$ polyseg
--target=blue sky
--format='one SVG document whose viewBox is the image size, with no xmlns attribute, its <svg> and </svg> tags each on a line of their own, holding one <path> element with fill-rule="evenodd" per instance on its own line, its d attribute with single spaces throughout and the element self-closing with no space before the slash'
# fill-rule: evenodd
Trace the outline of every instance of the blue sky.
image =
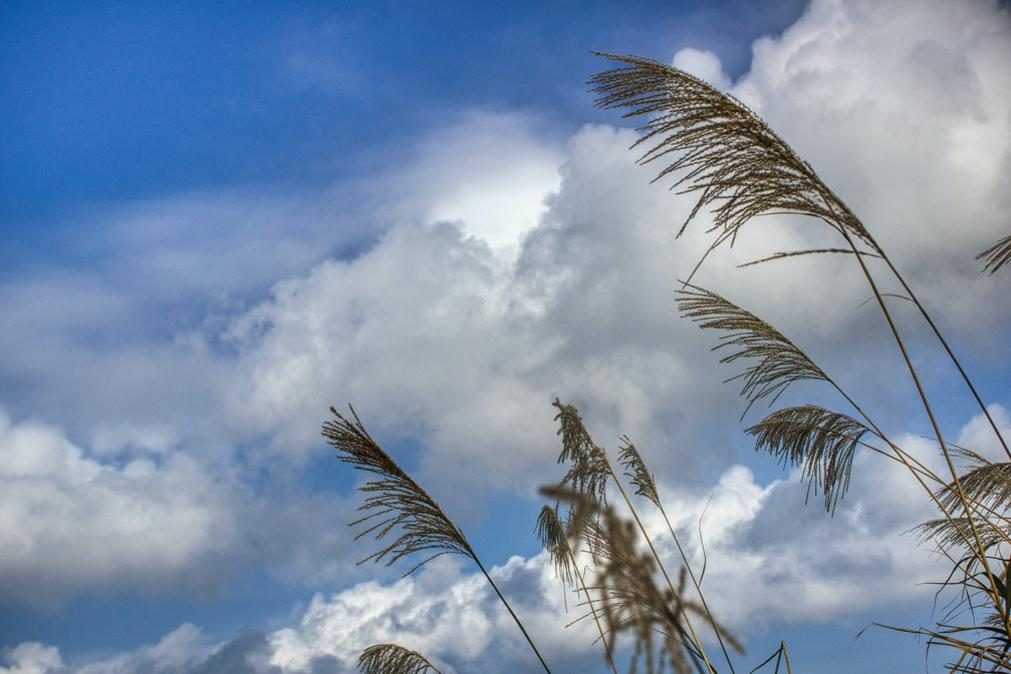
<svg viewBox="0 0 1011 674">
<path fill-rule="evenodd" d="M 581 3 L 511 3 L 507 6 L 411 3 L 348 3 L 336 8 L 332 3 L 173 3 L 7 3 L 3 10 L 3 93 L 5 100 L 3 166 L 5 231 L 19 232 L 24 222 L 40 225 L 71 217 L 88 205 L 225 185 L 299 186 L 355 175 L 423 131 L 468 106 L 531 109 L 570 130 L 595 117 L 582 84 L 594 67 L 588 49 L 616 49 L 630 42 L 644 52 L 699 38 L 718 50 L 731 70 L 745 68 L 750 41 L 764 32 L 778 30 L 798 14 L 802 3 L 783 1 L 758 10 L 749 3 L 644 4 L 631 8 Z"/>
<path fill-rule="evenodd" d="M 345 671 L 369 639 L 400 638 L 458 671 L 527 671 L 512 630 L 468 566 L 444 559 L 407 582 L 394 570 L 355 567 L 370 548 L 351 540 L 356 478 L 317 437 L 328 405 L 353 401 L 368 426 L 453 514 L 526 612 L 561 670 L 601 667 L 580 626 L 570 629 L 532 534 L 539 485 L 556 477 L 553 396 L 578 404 L 599 442 L 613 449 L 624 432 L 642 446 L 687 537 L 704 521 L 714 601 L 748 645 L 749 670 L 784 637 L 806 671 L 878 671 L 922 662 L 922 646 L 909 638 L 852 635 L 872 621 L 919 625 L 930 620 L 930 592 L 916 583 L 938 578 L 938 561 L 902 532 L 929 516 L 904 477 L 860 454 L 852 490 L 834 519 L 804 501 L 804 484 L 753 450 L 738 420 L 743 407 L 700 332 L 676 316 L 671 293 L 705 246 L 706 214 L 677 242 L 673 236 L 692 204 L 650 183 L 652 168 L 635 167 L 630 123 L 594 107 L 585 80 L 604 64 L 590 50 L 636 53 L 675 64 L 734 94 L 766 118 L 861 216 L 933 308 L 1002 425 L 1009 425 L 1006 278 L 980 276 L 973 255 L 1004 235 L 1011 212 L 1011 83 L 1003 65 L 1011 54 L 1011 20 L 997 3 L 778 1 L 764 2 L 430 4 L 426 3 L 6 3 L 0 10 L 0 277 L 0 496 L 0 634 L 0 674 L 73 672 Z M 700 280 L 767 317 L 841 377 L 892 433 L 928 455 L 927 426 L 858 277 L 844 263 L 801 260 L 739 271 L 735 265 L 775 250 L 825 244 L 824 233 L 777 216 L 704 268 Z M 981 419 L 914 315 L 899 312 L 949 436 L 990 452 Z M 840 404 L 823 390 L 797 387 L 783 401 Z"/>
</svg>

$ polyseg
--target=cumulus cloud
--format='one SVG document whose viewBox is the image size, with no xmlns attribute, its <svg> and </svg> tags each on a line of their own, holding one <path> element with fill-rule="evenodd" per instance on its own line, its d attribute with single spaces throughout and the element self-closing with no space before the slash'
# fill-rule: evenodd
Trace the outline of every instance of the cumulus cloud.
<svg viewBox="0 0 1011 674">
<path fill-rule="evenodd" d="M 1007 306 L 991 286 L 978 277 L 971 257 L 1007 225 L 1011 203 L 1008 198 L 1010 75 L 999 64 L 1011 57 L 1009 15 L 995 3 L 898 2 L 889 4 L 824 0 L 811 3 L 804 16 L 777 38 L 762 38 L 755 43 L 751 70 L 732 89 L 780 132 L 854 209 L 933 307 L 943 307 L 954 329 L 963 328 L 963 335 L 984 335 L 988 329 L 967 328 L 968 319 L 991 325 L 994 318 L 1006 319 Z M 993 301 L 1001 309 L 996 316 L 979 308 Z"/>
<path fill-rule="evenodd" d="M 717 617 L 744 639 L 764 632 L 772 623 L 826 621 L 858 610 L 917 601 L 928 603 L 934 589 L 923 584 L 944 577 L 944 565 L 929 548 L 919 546 L 908 530 L 932 515 L 928 500 L 904 469 L 866 450 L 857 455 L 852 487 L 832 519 L 815 503 L 805 505 L 806 488 L 796 473 L 762 485 L 746 466 L 733 465 L 709 488 L 679 488 L 661 484 L 661 494 L 694 569 L 702 569 L 704 539 L 706 566 L 704 591 Z M 268 634 L 250 629 L 217 644 L 192 625 L 184 624 L 156 644 L 99 661 L 67 665 L 54 647 L 36 643 L 22 644 L 6 652 L 7 672 L 107 674 L 245 671 L 275 674 L 350 673 L 359 653 L 371 644 L 392 642 L 422 652 L 447 672 L 501 672 L 533 669 L 532 657 L 512 621 L 482 576 L 459 561 L 442 558 L 413 576 L 390 583 L 363 582 L 329 595 L 315 594 L 290 624 Z M 600 653 L 594 649 L 594 627 L 588 619 L 564 626 L 583 612 L 575 595 L 566 599 L 547 559 L 543 554 L 527 559 L 515 557 L 490 572 L 551 663 L 568 671 L 589 671 L 601 666 Z M 670 569 L 680 564 L 666 526 L 644 507 L 646 525 Z M 897 442 L 928 465 L 941 465 L 934 446 L 920 437 L 903 436 Z M 980 414 L 962 428 L 963 436 L 971 435 L 983 420 Z M 1008 432 L 1007 410 L 996 406 L 993 411 Z"/>
<path fill-rule="evenodd" d="M 63 662 L 58 648 L 35 642 L 26 642 L 10 649 L 5 649 L 3 656 L 3 662 L 8 666 L 0 667 L 0 674 L 46 674 L 63 669 Z"/>
<path fill-rule="evenodd" d="M 328 403 L 352 399 L 387 432 L 422 436 L 430 471 L 486 475 L 509 487 L 540 464 L 552 395 L 576 399 L 602 427 L 633 433 L 646 444 L 689 447 L 698 443 L 689 421 L 734 404 L 704 353 L 708 340 L 675 318 L 670 294 L 707 245 L 705 214 L 678 243 L 672 237 L 691 204 L 647 183 L 653 170 L 634 167 L 633 133 L 602 126 L 585 128 L 561 146 L 530 115 L 482 112 L 465 115 L 407 149 L 397 167 L 316 196 L 230 195 L 149 202 L 115 215 L 108 277 L 76 274 L 6 287 L 6 323 L 21 327 L 1 338 L 24 357 L 3 366 L 22 415 L 56 407 L 95 448 L 115 451 L 133 443 L 152 447 L 273 445 L 274 454 L 302 458 L 314 447 L 319 416 Z M 975 347 L 996 342 L 1009 311 L 998 282 L 978 275 L 973 255 L 999 236 L 1008 218 L 1008 94 L 1006 13 L 989 4 L 820 2 L 780 36 L 757 41 L 750 70 L 730 84 L 716 56 L 702 49 L 681 50 L 673 60 L 746 100 L 812 163 L 879 237 L 949 332 Z M 833 244 L 829 233 L 812 221 L 768 217 L 749 225 L 735 249 L 713 257 L 699 279 L 774 322 L 827 366 L 841 367 L 883 407 L 896 407 L 885 385 L 897 363 L 872 305 L 856 309 L 869 295 L 851 261 L 820 257 L 737 271 L 733 265 L 776 250 Z M 129 279 L 137 277 L 144 294 L 180 293 L 158 313 L 179 316 L 170 344 L 159 334 L 114 335 L 104 326 L 152 323 Z M 905 306 L 896 307 L 901 322 L 920 326 Z M 340 227 L 326 227 L 326 214 L 337 210 Z M 81 380 L 98 387 L 83 396 Z M 271 282 L 269 297 L 252 300 Z"/>
<path fill-rule="evenodd" d="M 676 277 L 690 271 L 709 241 L 705 214 L 679 243 L 672 236 L 692 205 L 648 184 L 653 170 L 634 166 L 632 132 L 589 126 L 568 140 L 561 183 L 549 197 L 537 226 L 527 231 L 515 262 L 487 250 L 478 230 L 407 226 L 391 228 L 372 250 L 349 262 L 329 262 L 276 286 L 272 297 L 235 322 L 232 334 L 240 335 L 242 407 L 290 446 L 321 396 L 353 398 L 379 428 L 420 436 L 428 447 L 424 460 L 433 476 L 490 476 L 505 486 L 543 466 L 547 402 L 555 393 L 574 400 L 613 438 L 619 428 L 651 445 L 689 447 L 700 443 L 687 420 L 713 419 L 712 410 L 734 405 L 717 383 L 727 374 L 704 356 L 707 337 L 674 316 L 671 299 Z M 973 254 L 1000 235 L 1007 218 L 1008 93 L 1005 59 L 1008 23 L 989 19 L 997 9 L 984 5 L 937 11 L 966 13 L 962 21 L 929 21 L 930 7 L 914 3 L 876 4 L 816 2 L 783 36 L 757 41 L 752 68 L 731 87 L 821 171 L 881 240 L 955 338 L 982 346 L 1007 322 L 1009 305 L 998 284 L 979 275 Z M 902 368 L 874 306 L 860 307 L 870 293 L 852 261 L 823 255 L 738 271 L 733 265 L 779 250 L 837 245 L 826 228 L 811 220 L 770 216 L 749 224 L 735 248 L 713 256 L 698 278 L 781 327 L 830 371 L 843 372 L 843 385 L 884 409 L 901 408 L 903 397 L 890 383 Z M 677 53 L 673 61 L 725 87 L 731 86 L 713 53 L 692 49 Z M 922 324 L 902 305 L 895 308 L 914 343 Z M 944 67 L 923 68 L 928 53 L 953 62 Z M 942 367 L 936 352 L 923 352 L 932 370 Z M 670 464 L 691 460 L 689 451 L 664 459 Z M 935 106 L 946 86 L 960 92 Z"/>
<path fill-rule="evenodd" d="M 384 179 L 384 188 L 394 195 L 389 205 L 381 210 L 382 216 L 393 223 L 411 222 L 431 224 L 441 222 L 458 222 L 466 234 L 478 238 L 506 258 L 515 255 L 525 234 L 536 226 L 544 209 L 544 197 L 558 187 L 560 181 L 559 168 L 564 158 L 563 147 L 546 132 L 544 121 L 531 114 L 512 112 L 469 111 L 450 124 L 423 137 L 413 148 L 407 164 Z"/>
<path fill-rule="evenodd" d="M 137 584 L 151 588 L 168 579 L 176 580 L 195 572 L 229 548 L 237 531 L 231 504 L 208 476 L 189 458 L 177 454 L 157 461 L 141 457 L 116 466 L 89 458 L 52 426 L 30 421 L 14 424 L 0 411 L 0 544 L 4 551 L 0 577 L 0 593 L 34 602 L 56 599 L 72 589 Z"/>
<path fill-rule="evenodd" d="M 198 461 L 185 452 L 141 453 L 109 460 L 93 456 L 67 439 L 58 428 L 33 419 L 14 423 L 0 407 L 0 587 L 0 599 L 21 601 L 35 606 L 55 604 L 77 594 L 124 588 L 153 593 L 182 586 L 192 592 L 206 592 L 237 569 L 257 560 L 272 563 L 274 573 L 300 583 L 320 583 L 346 576 L 349 562 L 335 552 L 345 548 L 346 534 L 341 527 L 305 535 L 305 521 L 327 521 L 345 510 L 344 503 L 323 495 L 278 493 L 259 497 L 234 471 Z"/>
</svg>

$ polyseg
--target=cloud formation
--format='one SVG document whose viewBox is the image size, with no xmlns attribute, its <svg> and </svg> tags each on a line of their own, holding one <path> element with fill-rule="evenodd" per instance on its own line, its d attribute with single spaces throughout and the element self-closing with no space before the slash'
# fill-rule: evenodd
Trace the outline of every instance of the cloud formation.
<svg viewBox="0 0 1011 674">
<path fill-rule="evenodd" d="M 236 469 L 224 470 L 184 452 L 139 452 L 111 459 L 93 455 L 73 443 L 56 427 L 36 420 L 12 421 L 0 407 L 0 581 L 0 599 L 50 608 L 75 595 L 129 589 L 155 594 L 180 589 L 199 594 L 210 592 L 238 570 L 266 561 L 271 572 L 300 586 L 346 578 L 352 563 L 339 553 L 347 547 L 347 531 L 338 527 L 305 535 L 305 521 L 330 521 L 347 511 L 344 503 L 328 495 L 292 493 L 278 485 L 267 494 L 257 492 L 251 482 Z"/>
<path fill-rule="evenodd" d="M 934 589 L 923 584 L 944 576 L 944 567 L 930 549 L 919 547 L 907 532 L 932 514 L 911 477 L 903 469 L 866 450 L 857 455 L 852 488 L 832 519 L 815 503 L 805 506 L 806 488 L 797 474 L 762 485 L 745 466 L 732 466 L 708 489 L 680 489 L 661 484 L 661 496 L 696 570 L 704 563 L 698 528 L 705 543 L 707 569 L 704 584 L 706 596 L 718 618 L 744 639 L 764 632 L 773 624 L 822 622 L 869 607 L 930 599 Z M 142 672 L 179 673 L 243 671 L 268 674 L 351 673 L 360 651 L 374 643 L 396 643 L 423 653 L 448 672 L 506 672 L 529 668 L 531 657 L 514 624 L 481 575 L 461 562 L 442 558 L 413 576 L 386 584 L 370 580 L 329 595 L 315 594 L 289 625 L 270 633 L 247 630 L 216 644 L 194 626 L 185 623 L 155 644 L 98 661 L 68 665 L 54 647 L 28 641 L 6 652 L 6 674 L 133 674 Z M 527 560 L 517 556 L 491 572 L 550 662 L 569 671 L 600 667 L 600 653 L 591 645 L 595 635 L 590 620 L 564 625 L 582 613 L 575 594 L 566 599 L 549 561 L 541 554 Z M 648 513 L 645 521 L 669 569 L 680 563 L 660 517 Z M 938 462 L 933 448 L 921 438 L 905 436 L 898 442 L 929 465 Z M 971 438 L 983 421 L 980 414 L 963 427 L 962 438 Z M 996 407 L 992 410 L 1010 433 L 1007 409 Z"/>
<path fill-rule="evenodd" d="M 321 194 L 188 196 L 129 207 L 108 220 L 104 262 L 96 268 L 40 272 L 0 286 L 0 350 L 19 355 L 0 364 L 5 406 L 18 409 L 0 423 L 0 551 L 0 592 L 23 600 L 48 601 L 117 584 L 137 588 L 176 584 L 220 561 L 253 557 L 298 578 L 339 577 L 348 557 L 338 534 L 318 546 L 291 524 L 308 511 L 346 521 L 344 505 L 324 498 L 270 500 L 240 476 L 244 463 L 299 465 L 319 450 L 318 427 L 327 405 L 352 400 L 378 437 L 417 441 L 421 476 L 451 512 L 501 489 L 527 494 L 552 474 L 555 438 L 549 402 L 555 394 L 580 406 L 602 445 L 624 431 L 634 437 L 670 490 L 686 528 L 700 515 L 700 486 L 719 481 L 707 524 L 714 573 L 728 597 L 740 595 L 740 577 L 758 578 L 728 613 L 736 625 L 770 615 L 803 621 L 890 599 L 896 578 L 929 568 L 895 535 L 921 512 L 907 513 L 887 471 L 870 472 L 868 492 L 853 498 L 833 522 L 803 510 L 805 538 L 781 538 L 794 524 L 802 491 L 786 483 L 758 482 L 746 466 L 720 471 L 733 458 L 739 400 L 720 381 L 734 372 L 717 368 L 708 337 L 676 318 L 670 294 L 707 245 L 705 214 L 674 242 L 692 203 L 649 183 L 653 169 L 635 166 L 632 130 L 590 125 L 559 144 L 529 114 L 475 113 L 418 142 L 397 166 Z M 863 218 L 955 338 L 977 349 L 1004 345 L 1011 305 L 1000 280 L 981 277 L 973 255 L 1003 235 L 1011 218 L 1011 25 L 998 3 L 816 1 L 790 30 L 756 42 L 751 70 L 731 82 L 715 55 L 698 48 L 677 53 L 674 62 L 727 89 L 762 114 Z M 895 382 L 901 371 L 873 307 L 856 308 L 868 295 L 849 260 L 801 259 L 743 271 L 732 267 L 770 252 L 831 242 L 816 222 L 772 217 L 750 224 L 736 247 L 710 259 L 699 279 L 768 318 L 887 415 L 887 425 L 912 431 L 919 421 L 897 418 L 908 406 Z M 348 659 L 319 645 L 333 615 L 351 620 L 355 597 L 340 593 L 314 601 L 303 624 L 249 641 L 283 668 L 323 667 L 314 658 Z M 431 591 L 413 580 L 397 588 L 430 608 L 455 596 L 485 597 L 473 579 L 462 574 Z M 6 654 L 13 672 L 60 666 L 51 648 L 29 645 Z M 430 643 L 437 657 L 463 659 L 482 648 L 444 641 Z M 473 615 L 475 644 L 492 644 L 489 614 Z M 946 376 L 935 356 L 919 353 L 934 382 Z M 372 584 L 377 603 L 396 601 L 390 587 Z M 519 560 L 513 567 L 539 578 L 537 560 Z M 786 585 L 803 589 L 787 603 L 777 601 Z M 394 634 L 382 616 L 366 623 Z M 65 429 L 31 420 L 43 414 Z"/>
</svg>

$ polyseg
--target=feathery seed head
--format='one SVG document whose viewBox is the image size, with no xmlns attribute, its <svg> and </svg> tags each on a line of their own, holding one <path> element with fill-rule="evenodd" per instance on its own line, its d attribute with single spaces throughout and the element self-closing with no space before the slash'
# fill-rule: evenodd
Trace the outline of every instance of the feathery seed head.
<svg viewBox="0 0 1011 674">
<path fill-rule="evenodd" d="M 442 673 L 418 652 L 404 648 L 397 644 L 375 644 L 365 649 L 358 659 L 358 668 L 362 674 L 425 674 L 429 672 L 436 674 Z"/>
<path fill-rule="evenodd" d="M 353 466 L 359 470 L 377 475 L 380 479 L 370 480 L 359 487 L 359 491 L 369 495 L 358 509 L 365 514 L 349 526 L 365 524 L 366 528 L 355 536 L 356 540 L 373 533 L 376 541 L 382 541 L 391 533 L 397 533 L 395 540 L 358 562 L 383 562 L 388 566 L 413 553 L 422 552 L 429 554 L 403 575 L 409 575 L 429 561 L 444 554 L 461 554 L 475 560 L 474 552 L 460 530 L 452 523 L 439 506 L 369 435 L 353 408 L 349 406 L 352 418 L 348 419 L 331 406 L 335 419 L 323 423 L 322 435 L 338 450 L 338 459 Z"/>
</svg>

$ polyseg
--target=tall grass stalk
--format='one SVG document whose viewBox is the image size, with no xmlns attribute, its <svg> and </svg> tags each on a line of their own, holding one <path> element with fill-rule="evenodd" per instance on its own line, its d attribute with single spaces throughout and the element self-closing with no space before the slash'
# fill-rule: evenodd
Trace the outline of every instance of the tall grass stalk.
<svg viewBox="0 0 1011 674">
<path fill-rule="evenodd" d="M 338 459 L 360 470 L 379 477 L 358 487 L 361 492 L 370 495 L 358 509 L 366 514 L 350 525 L 367 525 L 356 537 L 355 541 L 371 533 L 380 543 L 391 532 L 399 533 L 395 540 L 358 562 L 384 562 L 388 567 L 405 557 L 421 553 L 427 555 L 404 574 L 409 575 L 434 558 L 447 554 L 464 555 L 475 563 L 508 611 L 544 670 L 550 674 L 550 670 L 524 625 L 496 584 L 460 529 L 446 515 L 436 501 L 387 454 L 370 436 L 353 408 L 349 406 L 351 418 L 345 417 L 334 408 L 330 409 L 335 418 L 323 423 L 322 436 L 338 450 Z"/>
<path fill-rule="evenodd" d="M 753 363 L 740 376 L 748 406 L 764 397 L 774 402 L 789 385 L 804 379 L 829 382 L 857 411 L 868 426 L 835 414 L 807 414 L 808 426 L 800 425 L 801 408 L 776 412 L 752 429 L 766 449 L 801 467 L 815 488 L 823 487 L 829 511 L 848 486 L 853 452 L 865 432 L 873 432 L 888 448 L 878 451 L 902 463 L 930 497 L 942 516 L 926 530 L 942 554 L 953 560 L 964 603 L 977 608 L 974 597 L 985 597 L 990 615 L 963 626 L 940 625 L 928 632 L 934 642 L 950 645 L 962 654 L 951 670 L 969 672 L 985 661 L 1007 667 L 1010 645 L 1011 567 L 1000 547 L 1011 545 L 1011 532 L 1006 515 L 1009 505 L 965 491 L 950 443 L 946 439 L 903 336 L 894 320 L 870 265 L 881 260 L 932 331 L 982 413 L 1008 460 L 1011 450 L 969 375 L 923 304 L 860 219 L 772 129 L 742 103 L 681 70 L 642 57 L 600 54 L 618 65 L 591 78 L 599 107 L 624 109 L 626 117 L 645 118 L 640 139 L 633 145 L 646 147 L 639 163 L 667 162 L 654 180 L 676 175 L 672 189 L 697 194 L 697 202 L 678 233 L 678 237 L 703 207 L 712 210 L 714 238 L 682 289 L 682 312 L 702 325 L 729 331 L 717 348 L 729 346 L 739 349 L 721 360 L 726 363 L 741 358 Z M 853 258 L 870 289 L 897 348 L 931 428 L 946 469 L 943 480 L 889 439 L 852 398 L 777 330 L 744 311 L 728 312 L 718 296 L 691 285 L 691 278 L 708 256 L 724 243 L 732 246 L 743 227 L 757 216 L 781 213 L 806 215 L 826 225 L 840 236 L 846 247 L 781 252 L 746 265 L 765 264 L 802 255 L 845 254 Z M 979 255 L 991 274 L 1011 259 L 1010 236 Z M 1006 473 L 984 466 L 984 494 L 1000 488 Z M 1004 648 L 995 663 L 991 641 Z M 973 643 L 961 637 L 968 632 L 981 636 Z"/>
<path fill-rule="evenodd" d="M 606 483 L 610 481 L 618 490 L 671 594 L 677 597 L 678 593 L 654 544 L 624 486 L 614 469 L 606 450 L 595 443 L 586 428 L 575 406 L 563 404 L 557 397 L 553 403 L 558 410 L 556 418 L 560 423 L 558 434 L 562 436 L 563 448 L 558 460 L 562 463 L 568 459 L 572 465 L 568 473 L 563 479 L 562 485 L 576 485 L 584 496 L 603 503 Z M 715 670 L 688 614 L 684 613 L 684 622 L 695 651 L 705 664 L 707 672 L 715 674 Z"/>
<path fill-rule="evenodd" d="M 642 57 L 599 54 L 617 64 L 590 79 L 599 105 L 645 121 L 635 147 L 645 148 L 639 163 L 666 162 L 654 180 L 672 177 L 680 194 L 695 194 L 696 203 L 676 234 L 680 236 L 703 208 L 713 212 L 712 241 L 675 296 L 680 315 L 717 334 L 722 364 L 744 366 L 735 377 L 747 413 L 757 401 L 774 404 L 787 389 L 802 382 L 828 386 L 851 408 L 853 416 L 810 404 L 776 409 L 746 429 L 757 447 L 787 466 L 797 466 L 810 491 L 822 494 L 826 511 L 833 513 L 849 487 L 855 453 L 865 449 L 903 466 L 939 514 L 917 529 L 952 566 L 941 586 L 955 591 L 948 613 L 931 628 L 891 628 L 927 637 L 928 646 L 945 645 L 957 655 L 948 670 L 966 674 L 1011 670 L 1011 450 L 976 386 L 925 306 L 860 219 L 764 121 L 736 99 L 675 68 Z M 592 440 L 576 408 L 554 399 L 563 447 L 557 461 L 568 468 L 558 485 L 541 490 L 555 505 L 542 508 L 536 531 L 564 584 L 582 591 L 613 674 L 618 674 L 614 653 L 618 637 L 628 634 L 634 647 L 631 669 L 644 660 L 648 674 L 669 665 L 678 674 L 718 674 L 692 621 L 701 619 L 714 633 L 731 674 L 735 671 L 730 649 L 743 651 L 734 636 L 716 619 L 661 500 L 653 477 L 635 446 L 623 435 L 618 455 L 619 475 L 605 450 Z M 943 468 L 936 471 L 889 436 L 863 406 L 780 330 L 713 291 L 691 284 L 697 270 L 721 245 L 732 246 L 744 226 L 757 216 L 783 213 L 809 216 L 840 237 L 839 246 L 779 252 L 738 266 L 749 267 L 813 255 L 844 255 L 853 259 L 890 333 L 932 433 Z M 352 408 L 350 420 L 331 408 L 336 418 L 324 424 L 323 433 L 346 463 L 379 477 L 360 486 L 365 498 L 358 539 L 371 533 L 382 546 L 363 560 L 391 565 L 406 557 L 424 556 L 405 575 L 442 554 L 460 554 L 472 560 L 498 595 L 545 671 L 549 671 L 535 643 L 461 531 L 430 496 L 369 436 Z M 898 327 L 886 300 L 895 296 L 913 303 L 985 418 L 1007 461 L 993 463 L 971 448 L 958 447 L 947 440 L 909 348 L 909 340 Z M 364 651 L 358 665 L 364 674 L 419 674 L 439 671 L 421 654 L 393 644 L 378 644 Z M 627 478 L 635 494 L 653 503 L 666 524 L 682 562 L 676 583 L 661 559 L 622 478 Z M 1011 235 L 982 252 L 983 271 L 992 275 L 1011 261 Z M 786 642 L 751 672 L 767 667 L 793 674 Z M 621 516 L 606 499 L 611 484 L 629 515 Z M 881 275 L 898 283 L 903 294 L 882 292 Z M 581 569 L 576 556 L 586 551 L 593 564 Z M 562 502 L 570 507 L 564 521 L 557 513 Z M 688 577 L 699 600 L 687 596 Z"/>
</svg>

